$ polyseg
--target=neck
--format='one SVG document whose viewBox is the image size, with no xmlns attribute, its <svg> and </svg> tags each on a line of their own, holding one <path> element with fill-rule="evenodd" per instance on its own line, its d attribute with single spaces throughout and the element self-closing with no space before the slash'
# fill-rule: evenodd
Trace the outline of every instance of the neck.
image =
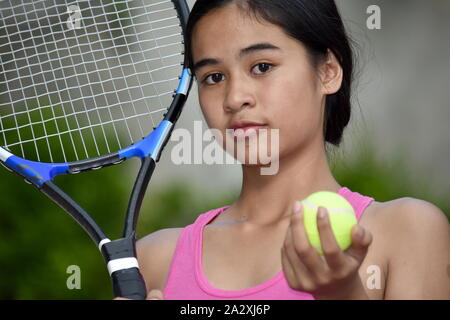
<svg viewBox="0 0 450 320">
<path fill-rule="evenodd" d="M 297 154 L 288 155 L 280 159 L 279 170 L 276 175 L 260 175 L 260 167 L 254 166 L 243 166 L 243 183 L 241 193 L 236 203 L 233 218 L 251 225 L 260 226 L 266 226 L 276 224 L 289 218 L 293 211 L 294 204 L 296 200 L 303 200 L 312 193 L 319 191 L 330 191 L 337 192 L 341 187 L 332 175 L 327 159 L 325 149 L 322 144 L 314 144 L 317 146 L 310 146 L 310 150 L 303 150 Z"/>
</svg>

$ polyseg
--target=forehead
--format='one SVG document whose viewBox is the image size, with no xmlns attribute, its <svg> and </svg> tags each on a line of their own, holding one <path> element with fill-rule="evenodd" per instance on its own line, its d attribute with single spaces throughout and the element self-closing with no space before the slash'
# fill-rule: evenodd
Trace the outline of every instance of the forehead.
<svg viewBox="0 0 450 320">
<path fill-rule="evenodd" d="M 235 54 L 243 48 L 254 43 L 269 42 L 277 46 L 286 48 L 299 43 L 294 39 L 289 37 L 281 28 L 262 19 L 252 16 L 233 3 L 222 8 L 216 9 L 206 15 L 199 20 L 193 31 L 192 38 L 192 50 L 194 61 L 205 56 L 219 56 L 229 54 L 237 55 Z"/>
</svg>

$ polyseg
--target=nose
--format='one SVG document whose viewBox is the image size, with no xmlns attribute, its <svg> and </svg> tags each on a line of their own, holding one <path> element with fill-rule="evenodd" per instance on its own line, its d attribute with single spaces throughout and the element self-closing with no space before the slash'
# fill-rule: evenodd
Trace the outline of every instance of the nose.
<svg viewBox="0 0 450 320">
<path fill-rule="evenodd" d="M 223 106 L 226 112 L 235 113 L 246 107 L 251 107 L 255 105 L 255 101 L 254 92 L 251 85 L 250 81 L 242 77 L 228 80 Z"/>
</svg>

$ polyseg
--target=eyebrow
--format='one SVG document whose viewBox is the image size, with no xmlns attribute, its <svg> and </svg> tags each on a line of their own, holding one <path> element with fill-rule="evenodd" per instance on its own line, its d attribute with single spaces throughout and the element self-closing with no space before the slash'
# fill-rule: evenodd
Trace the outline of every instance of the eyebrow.
<svg viewBox="0 0 450 320">
<path fill-rule="evenodd" d="M 240 50 L 239 57 L 241 58 L 252 53 L 265 50 L 281 50 L 280 48 L 276 46 L 269 43 L 258 43 L 256 44 L 255 44 Z M 220 59 L 210 58 L 206 58 L 201 60 L 194 64 L 193 68 L 192 68 L 194 73 L 199 69 L 206 66 L 216 65 L 220 63 Z"/>
</svg>

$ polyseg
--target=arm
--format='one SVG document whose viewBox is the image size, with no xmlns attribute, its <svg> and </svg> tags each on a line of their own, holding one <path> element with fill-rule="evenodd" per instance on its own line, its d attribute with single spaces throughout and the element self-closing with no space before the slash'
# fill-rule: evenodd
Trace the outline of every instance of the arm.
<svg viewBox="0 0 450 320">
<path fill-rule="evenodd" d="M 136 246 L 138 260 L 141 273 L 146 283 L 147 289 L 148 291 L 154 290 L 162 292 L 164 288 L 168 273 L 179 235 L 183 228 L 172 228 L 170 229 L 163 229 L 155 232 L 137 241 Z"/>
<path fill-rule="evenodd" d="M 448 273 L 450 249 L 450 233 L 449 222 L 441 210 L 428 202 L 412 199 L 406 199 L 391 213 L 390 225 L 385 226 L 392 238 L 389 254 L 389 269 L 385 294 L 385 299 L 449 299 L 449 283 L 450 279 Z"/>
<path fill-rule="evenodd" d="M 147 296 L 147 300 L 163 300 L 164 298 L 162 292 L 164 288 L 173 254 L 174 253 L 178 237 L 182 230 L 182 228 L 173 228 L 169 229 L 163 229 L 150 234 L 141 239 L 136 242 L 137 257 L 140 271 L 145 281 L 148 293 Z M 117 297 L 113 300 L 131 300 L 123 297 Z"/>
</svg>

